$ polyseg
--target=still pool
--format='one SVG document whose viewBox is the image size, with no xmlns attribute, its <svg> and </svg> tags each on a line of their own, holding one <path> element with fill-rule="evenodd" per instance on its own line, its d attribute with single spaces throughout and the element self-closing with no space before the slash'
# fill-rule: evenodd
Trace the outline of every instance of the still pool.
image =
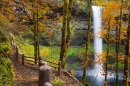
<svg viewBox="0 0 130 86">
<path fill-rule="evenodd" d="M 85 81 L 91 85 L 89 86 L 104 86 L 105 75 L 104 77 L 103 72 L 104 71 L 100 70 L 94 68 L 92 69 L 87 69 L 87 74 L 86 75 L 87 81 Z M 115 84 L 117 83 L 115 83 L 116 79 L 116 71 L 111 69 L 109 70 L 108 71 L 107 79 L 108 85 L 106 86 L 116 86 Z M 118 75 L 118 81 L 119 85 L 118 86 L 123 86 L 123 71 L 119 71 L 118 73 L 119 77 Z M 77 73 L 75 77 L 80 81 L 81 81 L 82 77 L 82 71 L 83 71 L 81 68 L 80 70 L 76 70 Z"/>
</svg>

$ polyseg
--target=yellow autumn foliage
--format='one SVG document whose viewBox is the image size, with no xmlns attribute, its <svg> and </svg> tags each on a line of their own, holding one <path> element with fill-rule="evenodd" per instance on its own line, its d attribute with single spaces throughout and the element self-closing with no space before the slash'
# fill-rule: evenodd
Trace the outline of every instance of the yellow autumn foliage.
<svg viewBox="0 0 130 86">
<path fill-rule="evenodd" d="M 117 17 L 119 15 L 120 9 L 119 11 L 120 7 L 120 3 L 114 2 L 110 2 L 109 4 L 108 2 L 108 6 L 107 4 L 105 8 L 104 6 L 103 14 L 104 24 L 107 25 L 108 25 L 108 20 L 109 22 L 111 27 L 112 26 L 116 24 L 115 17 Z"/>
<path fill-rule="evenodd" d="M 109 3 L 103 0 L 96 0 L 94 1 L 97 6 L 105 6 Z"/>
<path fill-rule="evenodd" d="M 40 31 L 44 31 L 44 32 L 48 30 L 48 27 L 44 24 L 42 22 L 38 22 L 38 28 Z"/>
<path fill-rule="evenodd" d="M 107 31 L 106 29 L 102 29 L 99 33 L 103 39 L 104 37 L 105 35 L 106 37 Z"/>
<path fill-rule="evenodd" d="M 0 25 L 4 27 L 9 27 L 10 23 L 10 22 L 4 15 L 0 13 Z"/>
<path fill-rule="evenodd" d="M 41 50 L 40 53 L 42 57 L 43 55 L 43 58 L 47 58 L 47 57 L 51 52 L 52 51 L 47 48 L 45 48 Z"/>
<path fill-rule="evenodd" d="M 18 16 L 22 19 L 27 20 L 28 18 L 25 14 L 21 14 Z"/>
<path fill-rule="evenodd" d="M 102 60 L 105 61 L 106 61 L 106 58 L 107 54 L 108 53 L 104 52 L 102 54 Z"/>
</svg>

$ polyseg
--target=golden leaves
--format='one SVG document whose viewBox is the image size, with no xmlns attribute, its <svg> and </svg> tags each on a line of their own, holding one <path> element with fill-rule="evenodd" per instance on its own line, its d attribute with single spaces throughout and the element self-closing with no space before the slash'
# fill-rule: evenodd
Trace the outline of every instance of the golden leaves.
<svg viewBox="0 0 130 86">
<path fill-rule="evenodd" d="M 108 53 L 104 52 L 102 54 L 102 60 L 106 62 L 106 58 L 107 54 Z"/>
<path fill-rule="evenodd" d="M 59 17 L 59 21 L 62 22 L 63 21 L 63 17 Z"/>
<path fill-rule="evenodd" d="M 100 53 L 95 53 L 96 57 L 95 60 L 95 64 L 99 64 L 99 65 L 103 64 L 103 60 L 102 53 L 98 54 Z"/>
<path fill-rule="evenodd" d="M 102 0 L 95 0 L 96 5 L 101 6 L 106 6 L 108 3 L 106 1 Z"/>
<path fill-rule="evenodd" d="M 5 26 L 3 27 L 8 27 L 10 22 L 4 15 L 0 13 L 0 25 Z"/>
<path fill-rule="evenodd" d="M 49 48 L 45 48 L 40 51 L 41 56 L 46 57 L 51 53 L 51 50 L 47 49 Z"/>
<path fill-rule="evenodd" d="M 108 5 L 104 8 L 103 13 L 103 18 L 105 22 L 105 26 L 106 25 L 108 24 L 108 20 L 111 26 L 115 25 L 116 21 L 115 22 L 115 17 L 119 15 L 119 10 L 120 12 L 119 8 L 120 10 L 120 4 L 116 2 L 112 2 L 108 3 Z"/>
<path fill-rule="evenodd" d="M 16 17 L 14 15 L 10 15 L 9 17 L 8 15 L 8 19 L 11 21 L 9 22 L 13 22 L 16 21 Z"/>
<path fill-rule="evenodd" d="M 106 29 L 102 29 L 99 33 L 103 39 L 104 35 L 105 37 L 107 33 L 107 30 Z"/>
<path fill-rule="evenodd" d="M 25 14 L 21 14 L 19 15 L 20 19 L 22 19 L 27 20 L 28 18 Z"/>
<path fill-rule="evenodd" d="M 43 22 L 38 22 L 38 28 L 40 31 L 44 30 L 42 31 L 47 31 L 48 29 L 45 24 L 41 23 Z"/>
</svg>

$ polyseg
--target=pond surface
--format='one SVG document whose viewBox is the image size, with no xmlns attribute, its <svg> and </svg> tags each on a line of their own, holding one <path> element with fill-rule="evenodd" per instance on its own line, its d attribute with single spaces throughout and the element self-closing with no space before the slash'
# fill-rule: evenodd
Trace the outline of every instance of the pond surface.
<svg viewBox="0 0 130 86">
<path fill-rule="evenodd" d="M 86 75 L 87 81 L 85 81 L 91 85 L 89 86 L 104 86 L 105 75 L 104 77 L 103 72 L 103 71 L 98 69 L 92 68 L 94 69 L 87 69 L 87 74 Z M 108 77 L 107 75 L 108 86 L 115 86 L 116 82 L 115 84 L 116 78 L 116 74 L 115 70 L 111 70 L 113 69 L 109 70 L 108 71 Z M 119 71 L 118 75 L 119 73 L 118 81 L 119 85 L 117 86 L 123 86 L 123 71 Z M 75 71 L 77 72 L 77 73 L 75 77 L 80 81 L 81 81 L 82 77 L 82 71 L 84 70 L 80 69 Z"/>
</svg>

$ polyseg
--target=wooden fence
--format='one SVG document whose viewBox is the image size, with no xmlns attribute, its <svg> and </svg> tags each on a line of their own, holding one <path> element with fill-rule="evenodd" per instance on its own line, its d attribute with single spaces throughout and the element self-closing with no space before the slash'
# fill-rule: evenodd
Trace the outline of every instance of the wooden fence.
<svg viewBox="0 0 130 86">
<path fill-rule="evenodd" d="M 12 46 L 13 46 L 16 53 L 16 61 L 17 61 L 21 60 L 20 61 L 23 66 L 26 62 L 26 64 L 34 65 L 38 66 L 38 64 L 35 64 L 35 60 L 34 57 L 25 56 L 24 54 L 20 54 L 18 48 L 18 47 L 13 44 Z M 69 75 L 69 77 L 73 78 L 73 79 L 81 85 L 78 86 L 85 86 L 81 84 L 83 83 L 81 83 L 75 78 L 71 75 L 70 75 L 71 74 L 66 71 L 61 69 L 61 61 L 60 61 L 56 63 L 50 61 L 44 60 L 39 57 L 40 59 L 39 63 L 40 62 L 45 61 L 46 62 L 47 62 L 49 66 L 50 66 L 56 70 L 57 69 L 59 75 L 61 75 L 61 70 L 63 74 L 64 72 L 65 75 Z M 53 65 L 57 65 L 58 66 L 53 66 Z M 40 64 L 41 64 L 42 63 L 40 63 Z"/>
<path fill-rule="evenodd" d="M 41 62 L 43 61 L 48 62 L 46 63 L 54 69 L 54 70 L 58 71 L 59 74 L 61 74 L 61 61 L 60 61 L 57 63 L 46 60 L 45 60 L 40 57 L 39 56 L 40 60 L 37 64 L 35 61 L 34 57 L 27 56 L 23 54 L 20 54 L 19 50 L 17 46 L 15 46 L 16 56 L 16 61 L 20 61 L 22 65 L 26 64 L 33 65 L 40 66 Z"/>
</svg>

